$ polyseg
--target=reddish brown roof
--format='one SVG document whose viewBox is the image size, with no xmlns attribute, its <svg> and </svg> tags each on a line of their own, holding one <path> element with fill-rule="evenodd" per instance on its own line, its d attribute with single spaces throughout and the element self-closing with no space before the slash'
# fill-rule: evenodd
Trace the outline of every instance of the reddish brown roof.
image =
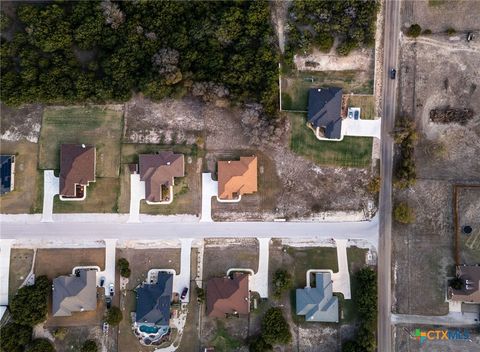
<svg viewBox="0 0 480 352">
<path fill-rule="evenodd" d="M 257 192 L 257 156 L 252 156 L 250 157 L 241 157 L 239 161 L 218 161 L 218 195 L 220 199 L 232 199 L 236 198 L 240 195 Z"/>
<path fill-rule="evenodd" d="M 156 202 L 162 201 L 161 186 L 169 187 L 174 184 L 174 177 L 184 177 L 184 154 L 174 154 L 171 150 L 157 154 L 143 154 L 139 156 L 140 175 L 140 179 L 145 182 L 145 192 L 147 201 Z"/>
<path fill-rule="evenodd" d="M 451 298 L 453 301 L 457 301 L 475 303 L 480 303 L 480 266 L 474 265 L 462 265 L 456 267 L 456 274 L 462 281 L 463 286 L 461 290 L 456 290 L 452 288 L 449 288 L 451 294 Z"/>
<path fill-rule="evenodd" d="M 95 182 L 95 166 L 96 160 L 95 147 L 90 145 L 63 144 L 61 145 L 60 166 L 60 195 L 68 197 L 74 197 L 76 192 L 75 184 L 87 186 L 89 182 Z"/>
<path fill-rule="evenodd" d="M 207 315 L 211 317 L 225 317 L 226 314 L 231 314 L 236 313 L 244 315 L 249 313 L 248 274 L 235 274 L 233 279 L 227 278 L 213 278 L 207 281 Z"/>
</svg>

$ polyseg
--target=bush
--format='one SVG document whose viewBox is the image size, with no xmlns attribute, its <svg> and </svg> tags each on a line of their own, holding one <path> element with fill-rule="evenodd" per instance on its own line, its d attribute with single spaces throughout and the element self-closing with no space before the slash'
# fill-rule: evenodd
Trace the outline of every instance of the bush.
<svg viewBox="0 0 480 352">
<path fill-rule="evenodd" d="M 98 351 L 98 347 L 95 341 L 93 340 L 86 340 L 82 346 L 81 351 L 82 352 L 96 352 Z"/>
<path fill-rule="evenodd" d="M 196 287 L 196 291 L 197 299 L 199 303 L 203 303 L 205 300 L 206 294 L 204 289 L 199 287 Z"/>
<path fill-rule="evenodd" d="M 367 189 L 370 193 L 374 194 L 378 194 L 380 192 L 381 186 L 381 178 L 378 176 L 374 177 L 368 182 Z"/>
<path fill-rule="evenodd" d="M 291 335 L 290 328 L 287 322 L 284 317 L 281 309 L 276 307 L 271 307 L 265 314 L 262 320 L 261 327 L 261 334 L 263 339 L 266 343 L 271 345 L 280 344 L 288 344 L 291 340 Z"/>
<path fill-rule="evenodd" d="M 456 30 L 454 28 L 450 27 L 446 30 L 446 34 L 450 36 L 454 35 L 456 32 Z"/>
<path fill-rule="evenodd" d="M 129 262 L 124 258 L 119 258 L 117 262 L 117 265 L 120 271 L 120 274 L 122 277 L 129 278 L 131 274 L 131 271 L 129 267 Z"/>
<path fill-rule="evenodd" d="M 54 347 L 50 341 L 46 339 L 34 339 L 31 344 L 26 350 L 28 352 L 55 352 L 55 348 Z"/>
<path fill-rule="evenodd" d="M 449 286 L 452 288 L 456 290 L 461 290 L 463 287 L 463 280 L 461 280 L 458 276 L 449 281 Z"/>
<path fill-rule="evenodd" d="M 411 208 L 405 203 L 400 203 L 394 207 L 394 219 L 399 222 L 405 224 L 409 224 L 414 222 L 415 220 L 415 215 L 412 208 Z"/>
<path fill-rule="evenodd" d="M 25 286 L 19 289 L 17 293 L 13 298 L 9 307 L 14 321 L 20 324 L 25 325 L 33 326 L 45 320 L 47 313 L 47 302 L 48 294 L 51 288 L 50 282 L 45 275 L 37 277 L 34 285 L 30 286 Z"/>
<path fill-rule="evenodd" d="M 427 29 L 423 30 L 422 34 L 424 35 L 428 35 L 432 34 L 432 31 L 430 29 Z"/>
<path fill-rule="evenodd" d="M 53 336 L 58 339 L 62 341 L 63 341 L 67 334 L 67 329 L 63 327 L 59 327 L 61 328 L 58 328 L 54 331 Z"/>
<path fill-rule="evenodd" d="M 122 321 L 123 317 L 123 315 L 120 309 L 121 308 L 115 307 L 117 306 L 112 306 L 107 312 L 107 314 L 105 320 L 109 325 L 113 326 L 117 326 Z"/>
<path fill-rule="evenodd" d="M 249 352 L 263 352 L 270 351 L 272 350 L 272 346 L 266 342 L 262 336 L 260 335 L 261 336 L 257 336 L 254 338 L 252 340 L 249 344 Z"/>
<path fill-rule="evenodd" d="M 21 352 L 24 350 L 24 346 L 27 346 L 30 342 L 32 338 L 32 329 L 30 326 L 22 325 L 12 322 L 10 322 L 5 325 L 1 327 L 0 332 L 1 339 L 0 340 L 0 347 L 1 351 L 8 352 Z"/>
<path fill-rule="evenodd" d="M 421 26 L 417 24 L 412 24 L 408 29 L 406 33 L 407 36 L 412 37 L 417 37 L 421 34 L 422 30 Z"/>
<path fill-rule="evenodd" d="M 315 39 L 315 43 L 320 51 L 327 53 L 330 51 L 334 43 L 334 37 L 329 33 L 319 33 Z"/>
<path fill-rule="evenodd" d="M 280 298 L 283 292 L 291 288 L 293 284 L 292 279 L 290 273 L 283 269 L 278 269 L 275 273 L 273 279 L 274 295 L 276 298 Z"/>
</svg>

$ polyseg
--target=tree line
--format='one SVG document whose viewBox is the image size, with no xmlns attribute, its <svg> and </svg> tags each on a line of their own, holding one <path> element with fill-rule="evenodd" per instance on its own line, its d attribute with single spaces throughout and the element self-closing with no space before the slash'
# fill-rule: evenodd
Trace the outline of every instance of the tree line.
<svg viewBox="0 0 480 352">
<path fill-rule="evenodd" d="M 8 41 L 2 34 L 0 57 L 2 76 L 1 101 L 11 105 L 33 102 L 58 103 L 125 101 L 136 91 L 154 99 L 182 96 L 193 89 L 195 83 L 207 83 L 205 87 L 236 102 L 261 102 L 268 114 L 275 115 L 277 110 L 278 51 L 269 15 L 268 1 L 236 1 L 196 2 L 174 1 L 120 2 L 105 0 L 43 3 L 22 3 L 17 5 L 15 18 L 8 18 L 2 13 L 2 29 L 13 25 L 17 30 Z"/>
</svg>

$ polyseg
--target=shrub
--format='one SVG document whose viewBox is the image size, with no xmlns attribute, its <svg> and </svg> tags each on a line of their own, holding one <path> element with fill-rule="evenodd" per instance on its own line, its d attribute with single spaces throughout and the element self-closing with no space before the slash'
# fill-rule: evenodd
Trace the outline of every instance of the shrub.
<svg viewBox="0 0 480 352">
<path fill-rule="evenodd" d="M 198 302 L 203 303 L 205 300 L 205 296 L 206 296 L 204 288 L 196 287 L 196 293 Z"/>
<path fill-rule="evenodd" d="M 275 273 L 273 279 L 274 295 L 276 298 L 280 298 L 283 292 L 291 288 L 293 283 L 291 275 L 286 270 L 282 269 L 278 269 Z"/>
<path fill-rule="evenodd" d="M 109 325 L 113 326 L 117 326 L 122 321 L 123 317 L 123 315 L 120 309 L 121 308 L 115 307 L 117 306 L 112 306 L 108 311 L 105 320 Z"/>
<path fill-rule="evenodd" d="M 380 192 L 381 186 L 381 178 L 378 176 L 374 177 L 368 182 L 367 189 L 370 193 L 374 194 L 378 194 Z"/>
<path fill-rule="evenodd" d="M 47 312 L 47 299 L 51 286 L 49 281 L 45 275 L 37 277 L 34 285 L 30 286 L 25 286 L 19 289 L 17 293 L 13 298 L 10 305 L 10 309 L 14 321 L 20 324 L 25 325 L 33 326 L 45 320 Z"/>
<path fill-rule="evenodd" d="M 257 336 L 254 338 L 252 340 L 249 344 L 249 352 L 261 352 L 270 351 L 272 350 L 272 346 L 266 342 L 262 336 L 260 335 L 261 336 Z"/>
<path fill-rule="evenodd" d="M 129 278 L 131 274 L 131 271 L 129 267 L 129 262 L 124 258 L 119 258 L 117 262 L 117 265 L 120 271 L 120 274 L 122 277 Z"/>
<path fill-rule="evenodd" d="M 427 29 L 423 30 L 422 34 L 424 35 L 428 35 L 432 34 L 432 31 L 430 29 Z"/>
<path fill-rule="evenodd" d="M 446 34 L 450 36 L 454 35 L 456 32 L 456 30 L 454 28 L 450 27 L 446 30 Z"/>
<path fill-rule="evenodd" d="M 422 30 L 420 25 L 416 24 L 412 24 L 407 30 L 406 35 L 410 37 L 417 37 L 421 34 Z"/>
<path fill-rule="evenodd" d="M 82 352 L 96 352 L 98 351 L 98 347 L 95 341 L 93 340 L 86 340 L 82 346 L 81 351 Z"/>
<path fill-rule="evenodd" d="M 291 340 L 291 335 L 290 328 L 287 322 L 284 317 L 281 309 L 276 307 L 271 307 L 265 314 L 262 320 L 261 327 L 261 331 L 262 337 L 266 343 L 271 345 L 280 344 L 288 344 Z"/>
<path fill-rule="evenodd" d="M 461 290 L 463 287 L 463 282 L 458 276 L 449 281 L 449 286 L 452 288 L 456 290 Z"/>
<path fill-rule="evenodd" d="M 21 352 L 24 350 L 24 346 L 28 345 L 30 343 L 32 336 L 32 329 L 30 326 L 22 325 L 14 322 L 10 322 L 5 325 L 1 327 L 0 332 L 1 339 L 0 340 L 0 347 L 1 351 L 10 352 Z"/>
<path fill-rule="evenodd" d="M 329 33 L 321 33 L 317 35 L 315 43 L 317 44 L 319 50 L 323 52 L 328 53 L 331 49 L 334 43 L 334 37 Z"/>
<path fill-rule="evenodd" d="M 60 327 L 55 330 L 53 334 L 54 337 L 60 340 L 64 340 L 67 334 L 67 329 L 63 327 Z"/>
<path fill-rule="evenodd" d="M 399 222 L 405 224 L 409 224 L 414 222 L 415 220 L 415 215 L 412 208 L 411 208 L 405 203 L 400 203 L 394 207 L 394 219 Z"/>
<path fill-rule="evenodd" d="M 34 339 L 31 344 L 26 350 L 28 352 L 55 352 L 55 348 L 54 347 L 50 341 L 46 339 Z"/>
</svg>

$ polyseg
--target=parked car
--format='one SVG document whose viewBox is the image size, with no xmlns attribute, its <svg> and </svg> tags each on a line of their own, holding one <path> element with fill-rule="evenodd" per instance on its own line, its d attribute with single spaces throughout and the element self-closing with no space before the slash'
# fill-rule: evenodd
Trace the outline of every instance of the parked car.
<svg viewBox="0 0 480 352">
<path fill-rule="evenodd" d="M 393 67 L 390 71 L 390 77 L 391 79 L 395 79 L 396 77 L 396 71 Z"/>
<path fill-rule="evenodd" d="M 100 280 L 100 287 L 103 287 L 105 282 L 105 277 L 101 277 Z"/>
<path fill-rule="evenodd" d="M 474 34 L 472 32 L 468 32 L 467 35 L 467 41 L 470 41 L 474 39 Z"/>
<path fill-rule="evenodd" d="M 107 309 L 110 309 L 111 307 L 111 301 L 112 303 L 111 297 L 108 296 L 105 298 L 106 304 Z"/>
<path fill-rule="evenodd" d="M 110 296 L 114 296 L 114 285 L 115 284 L 111 283 L 110 282 L 109 289 Z"/>
<path fill-rule="evenodd" d="M 348 118 L 352 119 L 353 117 L 353 111 L 349 110 L 348 113 Z"/>
<path fill-rule="evenodd" d="M 354 113 L 354 119 L 357 120 L 359 119 L 359 115 L 360 115 L 358 110 L 357 109 Z"/>
<path fill-rule="evenodd" d="M 182 300 L 185 299 L 186 296 L 188 292 L 188 288 L 186 287 L 185 287 L 182 292 L 181 294 L 181 298 Z"/>
<path fill-rule="evenodd" d="M 103 330 L 104 334 L 107 334 L 109 329 L 109 327 L 108 323 L 104 322 L 103 325 Z"/>
</svg>

